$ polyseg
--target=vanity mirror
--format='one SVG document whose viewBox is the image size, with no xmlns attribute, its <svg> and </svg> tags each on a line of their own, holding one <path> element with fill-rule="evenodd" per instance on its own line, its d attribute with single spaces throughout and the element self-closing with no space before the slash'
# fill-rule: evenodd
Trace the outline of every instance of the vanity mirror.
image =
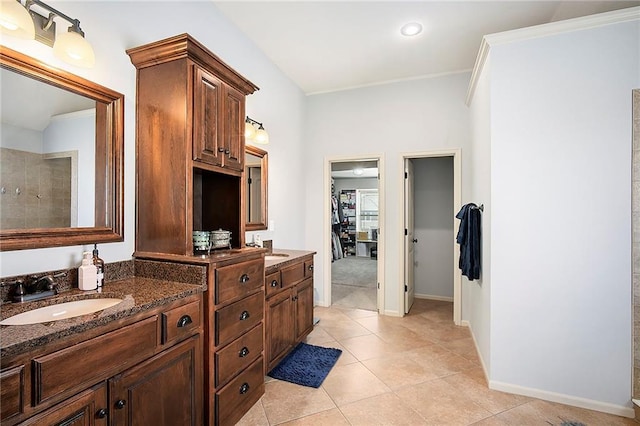
<svg viewBox="0 0 640 426">
<path fill-rule="evenodd" d="M 267 183 L 268 177 L 268 153 L 262 149 L 249 145 L 245 145 L 244 193 L 244 199 L 247 231 L 267 229 L 267 195 L 268 187 Z"/>
<path fill-rule="evenodd" d="M 2 121 L 0 125 L 0 250 L 4 251 L 119 241 L 123 241 L 123 151 L 124 95 L 0 45 L 0 72 Z"/>
</svg>

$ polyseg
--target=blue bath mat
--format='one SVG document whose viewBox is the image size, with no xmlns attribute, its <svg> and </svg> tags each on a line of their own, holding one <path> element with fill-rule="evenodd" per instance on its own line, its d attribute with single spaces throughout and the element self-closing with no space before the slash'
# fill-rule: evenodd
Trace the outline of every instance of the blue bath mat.
<svg viewBox="0 0 640 426">
<path fill-rule="evenodd" d="M 339 349 L 320 347 L 304 343 L 300 343 L 273 369 L 267 375 L 273 378 L 278 379 L 305 386 L 317 388 L 320 386 L 343 351 Z"/>
</svg>

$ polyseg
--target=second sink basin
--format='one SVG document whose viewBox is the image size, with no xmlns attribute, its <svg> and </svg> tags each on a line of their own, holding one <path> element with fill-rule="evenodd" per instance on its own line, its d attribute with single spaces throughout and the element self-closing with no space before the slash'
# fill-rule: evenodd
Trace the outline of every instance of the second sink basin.
<svg viewBox="0 0 640 426">
<path fill-rule="evenodd" d="M 270 253 L 272 254 L 265 255 L 265 260 L 279 260 L 282 258 L 288 257 L 289 255 L 290 254 L 282 253 Z"/>
<path fill-rule="evenodd" d="M 94 299 L 87 299 L 57 304 L 35 309 L 21 313 L 0 321 L 0 325 L 22 325 L 35 324 L 54 321 L 71 318 L 96 312 L 110 307 L 120 303 L 123 299 L 111 298 L 98 298 Z"/>
</svg>

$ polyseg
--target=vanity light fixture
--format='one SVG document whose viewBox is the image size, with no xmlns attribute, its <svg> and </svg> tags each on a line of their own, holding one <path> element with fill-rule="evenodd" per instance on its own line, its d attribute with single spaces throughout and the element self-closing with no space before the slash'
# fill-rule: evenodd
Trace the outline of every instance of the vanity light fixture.
<svg viewBox="0 0 640 426">
<path fill-rule="evenodd" d="M 269 144 L 269 136 L 264 128 L 262 123 L 256 121 L 247 116 L 246 115 L 245 126 L 245 139 L 257 144 Z M 256 125 L 260 126 L 256 129 Z"/>
<path fill-rule="evenodd" d="M 0 10 L 0 27 L 4 34 L 26 39 L 34 39 L 53 48 L 55 56 L 70 64 L 81 67 L 90 68 L 95 64 L 95 57 L 92 46 L 84 39 L 84 33 L 81 29 L 79 20 L 73 19 L 52 7 L 39 0 L 26 0 L 24 5 L 18 0 L 2 0 Z M 67 32 L 56 36 L 56 17 L 60 17 L 71 24 Z M 47 11 L 49 16 L 44 16 L 31 9 L 35 5 Z"/>
<path fill-rule="evenodd" d="M 408 37 L 415 36 L 421 33 L 423 28 L 423 27 L 420 23 L 416 22 L 412 22 L 406 24 L 401 27 L 400 31 L 402 35 Z"/>
</svg>

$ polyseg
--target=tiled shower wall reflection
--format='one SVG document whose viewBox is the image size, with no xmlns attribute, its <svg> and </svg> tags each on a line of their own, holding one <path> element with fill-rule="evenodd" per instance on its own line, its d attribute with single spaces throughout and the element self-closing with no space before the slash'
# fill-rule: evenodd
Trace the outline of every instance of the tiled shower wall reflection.
<svg viewBox="0 0 640 426">
<path fill-rule="evenodd" d="M 633 132 L 632 175 L 632 262 L 634 320 L 634 360 L 633 397 L 637 399 L 640 398 L 640 89 L 633 90 Z M 636 408 L 636 419 L 640 419 L 640 409 Z"/>
<path fill-rule="evenodd" d="M 57 227 L 71 227 L 71 179 L 72 171 L 70 158 L 45 158 L 45 155 L 5 148 L 0 148 L 0 229 L 9 229 L 42 228 Z"/>
</svg>

